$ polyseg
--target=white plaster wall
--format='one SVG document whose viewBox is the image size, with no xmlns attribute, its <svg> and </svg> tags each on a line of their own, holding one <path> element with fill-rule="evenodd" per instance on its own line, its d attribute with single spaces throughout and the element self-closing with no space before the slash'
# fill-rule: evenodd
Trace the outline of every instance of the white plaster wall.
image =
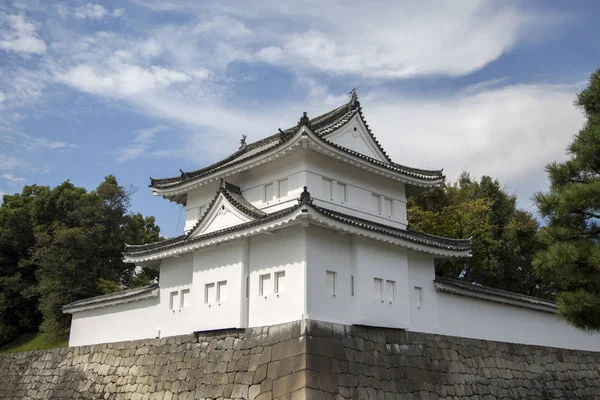
<svg viewBox="0 0 600 400">
<path fill-rule="evenodd" d="M 250 239 L 249 256 L 249 289 L 248 293 L 249 311 L 249 326 L 258 326 L 282 323 L 302 319 L 305 312 L 305 305 L 306 263 L 305 256 L 306 240 L 302 226 L 296 226 L 281 229 L 270 235 L 263 235 L 255 236 Z M 274 273 L 278 271 L 285 271 L 285 292 L 278 294 L 273 293 L 273 289 L 271 285 L 271 294 L 266 296 L 259 296 L 259 276 L 265 274 L 271 274 L 271 284 L 274 284 Z"/>
<path fill-rule="evenodd" d="M 194 253 L 193 265 L 193 293 L 192 298 L 193 324 L 187 332 L 225 328 L 238 328 L 243 327 L 242 310 L 242 296 L 245 282 L 244 271 L 244 255 L 246 251 L 247 241 L 239 240 L 199 250 Z M 206 284 L 216 284 L 224 281 L 226 281 L 226 300 L 205 302 Z"/>
<path fill-rule="evenodd" d="M 345 213 L 389 225 L 404 228 L 407 224 L 405 184 L 390 180 L 339 161 L 314 152 L 308 152 L 306 158 L 306 185 L 313 198 L 317 199 L 316 204 Z M 331 196 L 327 196 L 323 189 L 323 177 L 346 185 L 347 191 L 346 201 L 342 201 L 334 190 Z M 380 195 L 389 199 L 393 202 L 393 213 L 387 213 L 382 208 L 381 212 L 373 208 L 372 194 Z"/>
<path fill-rule="evenodd" d="M 312 319 L 347 324 L 352 324 L 354 309 L 354 296 L 352 296 L 351 279 L 352 271 L 352 259 L 351 235 L 339 235 L 330 230 L 315 226 L 305 229 L 307 237 L 307 282 L 308 286 L 307 307 L 307 318 Z M 335 294 L 328 292 L 326 285 L 326 271 L 336 272 L 336 283 Z"/>
<path fill-rule="evenodd" d="M 206 210 L 207 205 L 211 202 L 219 188 L 219 182 L 215 181 L 196 189 L 192 190 L 187 193 L 187 201 L 185 207 L 185 224 L 184 231 L 186 232 L 190 230 L 202 216 L 202 215 Z"/>
<path fill-rule="evenodd" d="M 410 324 L 409 329 L 415 331 L 433 333 L 437 332 L 438 324 L 438 314 L 437 293 L 433 282 L 435 278 L 434 256 L 409 250 L 408 255 L 409 290 L 410 298 Z M 415 289 L 416 286 L 422 288 L 421 299 L 417 299 L 418 293 Z"/>
<path fill-rule="evenodd" d="M 408 262 L 406 249 L 368 239 L 353 236 L 356 268 L 355 288 L 357 315 L 355 324 L 400 328 L 408 328 L 410 323 Z M 393 301 L 377 299 L 374 293 L 374 278 L 395 281 L 395 292 Z"/>
<path fill-rule="evenodd" d="M 405 184 L 390 180 L 315 152 L 311 150 L 306 151 L 296 151 L 282 157 L 226 178 L 230 182 L 239 186 L 244 197 L 256 207 L 270 213 L 293 205 L 306 185 L 313 198 L 317 199 L 316 204 L 353 215 L 398 227 L 407 227 Z M 191 229 L 203 213 L 204 209 L 212 199 L 218 189 L 218 183 L 214 182 L 189 192 L 187 196 L 185 232 Z M 323 177 L 346 185 L 346 199 L 340 199 L 334 189 L 333 196 L 326 196 L 323 192 Z M 376 210 L 373 206 L 372 194 L 381 195 L 381 210 Z M 273 197 L 265 199 L 265 187 L 268 183 L 273 185 Z M 383 208 L 383 197 L 390 199 L 393 205 L 390 213 Z M 287 178 L 287 190 L 285 194 L 279 190 L 279 182 Z"/>
<path fill-rule="evenodd" d="M 157 313 L 159 298 L 151 298 L 117 305 L 89 310 L 75 313 L 72 318 L 69 342 L 69 346 L 77 346 L 131 340 L 150 338 L 156 337 L 159 324 Z"/>
<path fill-rule="evenodd" d="M 162 337 L 189 333 L 193 331 L 193 324 L 195 312 L 192 301 L 189 307 L 185 308 L 170 309 L 170 293 L 176 291 L 181 295 L 181 291 L 189 288 L 191 299 L 196 295 L 195 291 L 192 287 L 192 274 L 193 254 L 186 254 L 180 257 L 175 257 L 163 260 L 160 266 L 159 284 L 160 290 L 160 303 L 156 312 L 159 323 L 160 335 Z"/>
<path fill-rule="evenodd" d="M 580 331 L 562 321 L 558 320 L 555 314 L 495 303 L 442 292 L 438 292 L 439 319 L 440 323 L 438 333 L 447 335 L 528 344 L 585 350 L 600 351 L 600 334 L 591 335 Z"/>
</svg>

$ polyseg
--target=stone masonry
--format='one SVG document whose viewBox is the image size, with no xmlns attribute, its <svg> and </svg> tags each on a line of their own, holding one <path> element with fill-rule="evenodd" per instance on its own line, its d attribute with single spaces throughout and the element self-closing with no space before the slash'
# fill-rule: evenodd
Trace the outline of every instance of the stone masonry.
<svg viewBox="0 0 600 400">
<path fill-rule="evenodd" d="M 313 321 L 298 321 L 293 323 L 242 330 L 223 330 L 173 337 L 32 352 L 0 355 L 0 399 L 252 399 L 256 400 L 353 399 L 379 400 L 404 399 L 600 399 L 600 353 L 577 351 L 408 332 L 402 330 L 342 325 Z"/>
</svg>

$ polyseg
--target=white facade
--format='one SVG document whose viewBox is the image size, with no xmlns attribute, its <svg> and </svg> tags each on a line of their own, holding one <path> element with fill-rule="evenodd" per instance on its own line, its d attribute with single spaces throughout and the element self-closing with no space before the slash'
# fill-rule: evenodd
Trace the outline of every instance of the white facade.
<svg viewBox="0 0 600 400">
<path fill-rule="evenodd" d="M 483 339 L 591 350 L 600 350 L 600 338 L 580 332 L 558 320 L 551 304 L 494 293 L 481 294 L 474 290 L 435 283 L 434 262 L 435 257 L 469 256 L 469 244 L 407 231 L 406 200 L 409 192 L 437 185 L 444 178 L 435 171 L 417 170 L 391 163 L 368 130 L 354 96 L 350 103 L 334 112 L 282 133 L 281 138 L 244 147 L 213 170 L 203 170 L 153 184 L 154 193 L 186 205 L 185 235 L 154 245 L 128 247 L 125 260 L 160 270 L 158 286 L 76 302 L 63 309 L 73 314 L 70 345 L 78 345 L 186 334 L 196 331 L 269 325 L 304 319 L 386 327 Z"/>
</svg>

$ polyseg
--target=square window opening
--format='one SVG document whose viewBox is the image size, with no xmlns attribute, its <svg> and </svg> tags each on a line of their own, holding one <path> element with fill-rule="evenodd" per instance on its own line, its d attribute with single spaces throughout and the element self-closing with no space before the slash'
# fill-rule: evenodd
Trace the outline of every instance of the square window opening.
<svg viewBox="0 0 600 400">
<path fill-rule="evenodd" d="M 217 291 L 216 296 L 217 302 L 223 302 L 227 300 L 227 281 L 219 281 L 221 282 L 217 282 Z"/>
<path fill-rule="evenodd" d="M 326 286 L 327 292 L 335 295 L 337 290 L 337 281 L 336 283 L 337 277 L 337 273 L 333 271 L 326 271 Z"/>
<path fill-rule="evenodd" d="M 266 296 L 270 294 L 271 294 L 271 274 L 264 274 L 259 276 L 259 295 L 262 296 Z"/>
<path fill-rule="evenodd" d="M 180 306 L 181 308 L 185 308 L 189 307 L 190 303 L 190 289 L 183 289 L 181 292 L 181 299 Z"/>
<path fill-rule="evenodd" d="M 280 271 L 275 273 L 275 292 L 276 294 L 283 293 L 285 290 L 285 278 L 286 276 L 285 271 Z"/>
<path fill-rule="evenodd" d="M 383 279 L 378 278 L 374 278 L 374 297 L 379 300 L 383 300 Z"/>
<path fill-rule="evenodd" d="M 215 284 L 213 283 L 209 283 L 205 285 L 205 296 L 204 300 L 205 304 L 207 304 L 214 303 L 216 299 L 216 291 Z"/>
</svg>

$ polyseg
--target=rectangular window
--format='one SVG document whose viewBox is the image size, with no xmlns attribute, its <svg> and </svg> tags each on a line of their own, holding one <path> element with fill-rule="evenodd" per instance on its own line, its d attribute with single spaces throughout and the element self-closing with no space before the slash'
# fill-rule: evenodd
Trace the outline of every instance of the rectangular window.
<svg viewBox="0 0 600 400">
<path fill-rule="evenodd" d="M 285 271 L 280 271 L 275 273 L 275 292 L 276 294 L 283 293 L 285 290 Z"/>
<path fill-rule="evenodd" d="M 415 286 L 414 289 L 414 301 L 416 306 L 420 309 L 423 303 L 423 291 L 422 287 L 419 287 Z"/>
<path fill-rule="evenodd" d="M 283 197 L 287 196 L 288 192 L 288 179 L 284 179 L 279 181 L 279 192 L 278 197 Z"/>
<path fill-rule="evenodd" d="M 181 303 L 180 301 L 181 308 L 184 308 L 189 307 L 190 297 L 190 289 L 185 289 L 181 291 Z"/>
<path fill-rule="evenodd" d="M 259 280 L 259 295 L 264 296 L 271 294 L 271 274 L 263 274 L 265 275 L 260 275 Z"/>
<path fill-rule="evenodd" d="M 249 277 L 246 277 L 245 288 L 245 297 L 248 298 L 249 298 L 249 285 L 250 287 L 249 281 Z"/>
<path fill-rule="evenodd" d="M 347 189 L 346 185 L 341 183 L 337 183 L 337 201 L 340 202 L 345 203 L 347 200 Z"/>
<path fill-rule="evenodd" d="M 355 288 L 354 275 L 351 275 L 351 296 L 354 296 L 355 292 Z"/>
<path fill-rule="evenodd" d="M 216 298 L 217 302 L 222 302 L 226 301 L 227 297 L 227 281 L 222 281 L 217 283 L 217 289 Z"/>
<path fill-rule="evenodd" d="M 271 184 L 267 184 L 263 187 L 265 188 L 265 193 L 264 202 L 269 202 L 273 200 L 274 194 L 274 187 L 273 183 L 269 183 Z"/>
<path fill-rule="evenodd" d="M 384 211 L 383 211 L 386 216 L 391 217 L 392 215 L 392 199 L 386 198 L 384 198 Z"/>
<path fill-rule="evenodd" d="M 337 287 L 336 277 L 337 273 L 333 271 L 326 271 L 326 286 L 327 292 L 332 294 L 336 294 L 336 285 Z"/>
<path fill-rule="evenodd" d="M 205 304 L 215 303 L 216 299 L 216 290 L 215 285 L 214 283 L 210 283 L 205 285 Z"/>
<path fill-rule="evenodd" d="M 384 300 L 383 299 L 383 280 L 379 278 L 374 278 L 374 295 L 376 299 Z"/>
<path fill-rule="evenodd" d="M 174 291 L 170 293 L 170 297 L 169 308 L 172 310 L 178 309 L 179 307 L 179 293 L 178 291 Z"/>
<path fill-rule="evenodd" d="M 373 194 L 372 197 L 372 207 L 373 211 L 377 212 L 381 212 L 380 205 L 380 196 L 378 195 Z"/>
<path fill-rule="evenodd" d="M 395 297 L 395 281 L 387 280 L 386 281 L 385 294 L 386 300 L 390 302 L 394 301 Z"/>
<path fill-rule="evenodd" d="M 332 200 L 332 181 L 329 179 L 324 178 L 322 179 L 322 183 L 323 199 L 326 200 Z"/>
</svg>

